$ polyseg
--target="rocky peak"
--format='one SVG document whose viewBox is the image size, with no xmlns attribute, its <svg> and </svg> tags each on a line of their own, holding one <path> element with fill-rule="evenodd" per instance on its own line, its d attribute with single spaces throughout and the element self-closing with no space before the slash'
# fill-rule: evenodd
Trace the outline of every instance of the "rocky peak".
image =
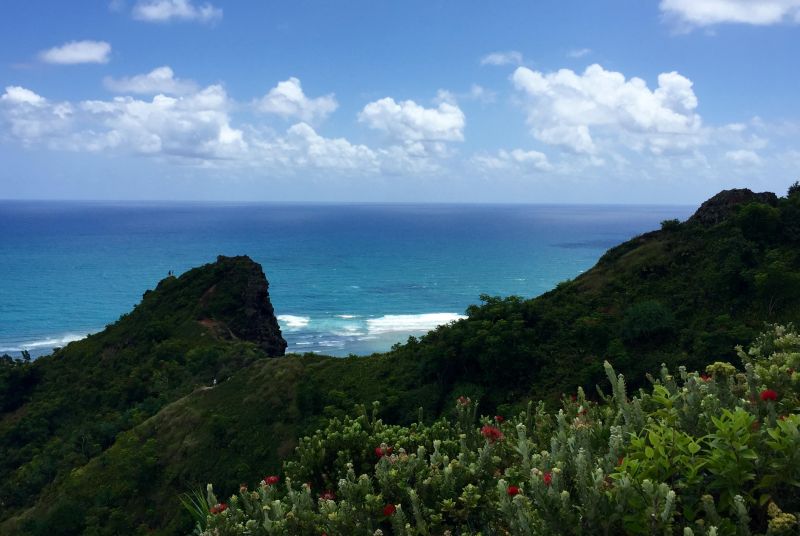
<svg viewBox="0 0 800 536">
<path fill-rule="evenodd" d="M 748 189 L 732 189 L 728 190 L 724 190 L 712 197 L 703 203 L 688 221 L 707 226 L 715 225 L 721 222 L 730 216 L 734 211 L 737 206 L 748 203 L 759 202 L 774 206 L 777 204 L 777 197 L 774 193 L 768 192 L 755 193 Z"/>
<path fill-rule="evenodd" d="M 233 257 L 219 256 L 216 262 L 199 268 L 211 272 L 210 284 L 203 293 L 198 303 L 196 317 L 207 325 L 216 324 L 218 333 L 225 334 L 228 330 L 230 336 L 257 343 L 265 352 L 272 356 L 284 355 L 287 344 L 283 338 L 270 299 L 268 290 L 269 284 L 261 266 L 246 255 Z"/>
</svg>

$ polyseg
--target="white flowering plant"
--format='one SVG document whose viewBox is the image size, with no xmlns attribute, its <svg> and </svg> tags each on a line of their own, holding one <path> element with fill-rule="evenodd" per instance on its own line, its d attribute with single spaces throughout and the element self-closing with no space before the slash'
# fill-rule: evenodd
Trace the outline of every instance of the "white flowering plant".
<svg viewBox="0 0 800 536">
<path fill-rule="evenodd" d="M 460 396 L 452 417 L 404 426 L 386 424 L 361 406 L 354 416 L 328 421 L 326 428 L 300 440 L 294 457 L 284 464 L 283 475 L 266 476 L 253 488 L 243 485 L 237 494 L 222 502 L 211 488 L 185 501 L 197 520 L 196 534 L 207 536 L 250 535 L 493 535 L 716 535 L 799 534 L 800 525 L 800 337 L 792 327 L 775 326 L 759 338 L 748 351 L 738 349 L 743 368 L 720 362 L 708 366 L 703 373 L 662 369 L 649 388 L 629 396 L 624 378 L 605 363 L 611 392 L 591 401 L 580 388 L 575 396 L 564 396 L 560 410 L 548 411 L 545 404 L 528 404 L 527 410 L 514 417 L 477 417 L 477 402 Z"/>
</svg>

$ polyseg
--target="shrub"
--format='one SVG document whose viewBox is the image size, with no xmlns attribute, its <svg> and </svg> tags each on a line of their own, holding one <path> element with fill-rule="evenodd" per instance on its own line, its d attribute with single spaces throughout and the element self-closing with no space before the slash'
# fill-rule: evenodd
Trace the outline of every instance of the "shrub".
<svg viewBox="0 0 800 536">
<path fill-rule="evenodd" d="M 675 231 L 681 228 L 681 224 L 680 220 L 676 219 L 669 219 L 661 222 L 661 230 L 669 232 L 671 231 Z"/>
<path fill-rule="evenodd" d="M 550 413 L 541 402 L 512 418 L 476 416 L 476 402 L 465 397 L 458 398 L 452 418 L 403 426 L 387 425 L 363 408 L 355 416 L 329 420 L 327 427 L 301 440 L 293 459 L 285 463 L 282 479 L 266 478 L 251 490 L 246 486 L 225 502 L 217 498 L 209 484 L 204 501 L 202 494 L 186 499 L 198 521 L 197 533 L 204 536 L 250 535 L 316 535 L 565 534 L 706 535 L 797 534 L 800 511 L 800 374 L 800 336 L 790 328 L 775 327 L 758 339 L 747 352 L 739 348 L 743 371 L 723 362 L 710 365 L 702 374 L 680 368 L 674 375 L 664 367 L 650 389 L 629 396 L 624 378 L 605 365 L 611 392 L 595 404 L 581 391 L 564 399 L 560 410 Z"/>
<path fill-rule="evenodd" d="M 674 316 L 670 310 L 657 300 L 648 300 L 631 306 L 625 313 L 622 325 L 622 337 L 627 341 L 641 341 L 661 337 L 672 332 L 675 324 Z"/>
</svg>

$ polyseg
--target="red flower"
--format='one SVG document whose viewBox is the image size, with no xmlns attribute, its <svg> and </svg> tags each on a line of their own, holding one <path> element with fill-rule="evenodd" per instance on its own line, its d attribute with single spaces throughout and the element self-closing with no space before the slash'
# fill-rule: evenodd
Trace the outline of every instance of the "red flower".
<svg viewBox="0 0 800 536">
<path fill-rule="evenodd" d="M 543 481 L 546 486 L 550 486 L 552 482 L 552 474 L 549 472 L 545 472 L 543 476 Z"/>
<path fill-rule="evenodd" d="M 375 453 L 378 458 L 385 456 L 391 455 L 393 451 L 393 447 L 387 447 L 379 446 L 375 448 Z"/>
<path fill-rule="evenodd" d="M 625 459 L 624 456 L 623 457 L 619 457 L 617 466 L 621 466 L 623 464 Z"/>
<path fill-rule="evenodd" d="M 228 505 L 225 503 L 220 503 L 210 508 L 210 513 L 214 515 L 221 513 L 228 509 Z"/>
<path fill-rule="evenodd" d="M 500 415 L 496 415 L 494 418 L 496 422 L 500 424 L 504 422 L 504 417 Z"/>
<path fill-rule="evenodd" d="M 320 497 L 321 499 L 326 500 L 335 500 L 335 494 L 334 492 L 330 490 L 326 490 Z"/>
<path fill-rule="evenodd" d="M 463 396 L 459 396 L 456 401 L 459 406 L 468 406 L 471 402 L 470 398 Z"/>
<path fill-rule="evenodd" d="M 488 439 L 492 443 L 503 438 L 503 434 L 497 427 L 491 426 L 487 424 L 483 426 L 481 430 L 481 434 Z"/>
<path fill-rule="evenodd" d="M 703 382 L 707 382 L 711 381 L 712 378 L 708 375 L 704 374 L 700 376 L 700 378 Z"/>
<path fill-rule="evenodd" d="M 384 516 L 388 516 L 387 517 L 392 515 L 396 512 L 396 508 L 394 504 L 388 504 L 384 507 L 383 512 Z"/>
<path fill-rule="evenodd" d="M 512 485 L 507 487 L 507 494 L 512 497 L 517 495 L 521 492 L 520 491 L 519 487 Z"/>
<path fill-rule="evenodd" d="M 272 475 L 274 476 L 268 476 L 264 478 L 264 482 L 268 485 L 274 485 L 278 483 L 279 482 L 279 478 L 280 477 Z"/>
<path fill-rule="evenodd" d="M 762 401 L 776 401 L 778 397 L 778 396 L 777 392 L 771 389 L 766 389 L 762 391 L 761 390 L 760 397 Z"/>
</svg>

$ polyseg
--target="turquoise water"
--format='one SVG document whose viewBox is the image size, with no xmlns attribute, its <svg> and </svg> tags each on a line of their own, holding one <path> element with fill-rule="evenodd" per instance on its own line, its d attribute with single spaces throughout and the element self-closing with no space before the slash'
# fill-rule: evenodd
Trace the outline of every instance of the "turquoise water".
<svg viewBox="0 0 800 536">
<path fill-rule="evenodd" d="M 178 273 L 215 259 L 217 255 L 247 254 L 262 265 L 268 278 L 272 301 L 291 351 L 344 355 L 382 351 L 412 335 L 419 335 L 439 324 L 456 318 L 482 294 L 535 296 L 591 267 L 607 248 L 657 227 L 663 219 L 688 217 L 691 207 L 615 206 L 353 204 L 349 205 L 35 202 L 0 201 L 0 352 L 14 353 L 26 349 L 36 356 L 103 328 L 133 307 L 170 269 Z"/>
</svg>

